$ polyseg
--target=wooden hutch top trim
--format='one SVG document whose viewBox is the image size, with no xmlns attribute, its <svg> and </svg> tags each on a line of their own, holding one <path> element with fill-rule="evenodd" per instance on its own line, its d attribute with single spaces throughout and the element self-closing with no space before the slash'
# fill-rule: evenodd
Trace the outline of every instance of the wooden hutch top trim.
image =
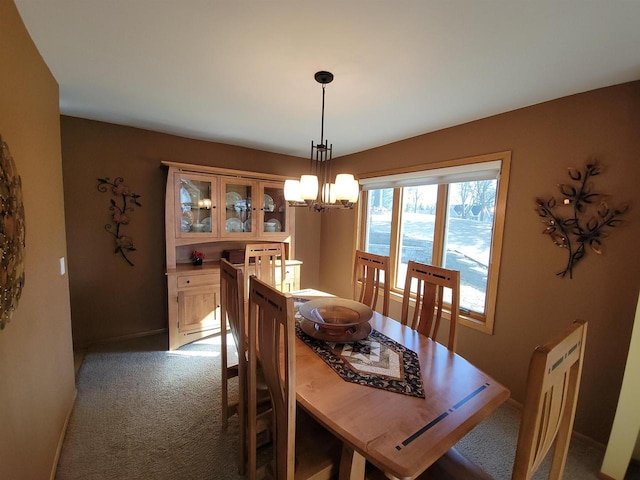
<svg viewBox="0 0 640 480">
<path fill-rule="evenodd" d="M 177 170 L 192 173 L 208 173 L 233 177 L 262 180 L 268 180 L 283 181 L 287 179 L 292 179 L 295 177 L 265 173 L 231 169 L 202 165 L 179 163 L 178 162 L 162 161 L 161 164 Z"/>
</svg>

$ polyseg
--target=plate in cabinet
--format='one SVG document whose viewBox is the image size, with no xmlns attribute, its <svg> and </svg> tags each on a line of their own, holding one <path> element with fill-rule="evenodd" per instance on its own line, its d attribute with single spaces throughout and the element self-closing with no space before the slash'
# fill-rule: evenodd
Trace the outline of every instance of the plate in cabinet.
<svg viewBox="0 0 640 480">
<path fill-rule="evenodd" d="M 226 220 L 225 228 L 226 232 L 243 232 L 243 225 L 240 219 L 236 218 L 230 218 Z"/>
<path fill-rule="evenodd" d="M 226 193 L 226 208 L 232 210 L 234 210 L 238 202 L 242 201 L 242 198 L 240 194 L 236 192 L 231 191 Z"/>
</svg>

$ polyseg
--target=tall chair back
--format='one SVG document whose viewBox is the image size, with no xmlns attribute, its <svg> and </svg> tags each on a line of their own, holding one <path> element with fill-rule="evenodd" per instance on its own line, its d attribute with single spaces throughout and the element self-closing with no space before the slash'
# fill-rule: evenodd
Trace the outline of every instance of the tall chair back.
<svg viewBox="0 0 640 480">
<path fill-rule="evenodd" d="M 277 479 L 293 477 L 282 476 L 282 472 L 289 472 L 293 475 L 295 464 L 295 436 L 296 414 L 295 370 L 295 326 L 293 298 L 282 294 L 266 283 L 253 276 L 250 277 L 249 300 L 250 317 L 249 324 L 249 425 L 255 424 L 256 419 L 256 389 L 250 386 L 257 384 L 257 354 L 259 350 L 264 378 L 271 395 L 275 427 L 273 434 Z M 249 470 L 250 478 L 256 471 L 256 435 L 250 431 L 249 444 L 250 457 L 249 462 Z"/>
<path fill-rule="evenodd" d="M 575 414 L 584 357 L 587 331 L 587 321 L 576 321 L 554 340 L 535 349 L 530 362 L 525 402 L 518 440 L 512 478 L 514 480 L 527 480 L 531 478 L 545 457 L 551 446 L 555 443 L 552 463 L 548 479 L 562 479 L 567 456 Z"/>
<path fill-rule="evenodd" d="M 389 312 L 390 284 L 389 265 L 389 257 L 356 250 L 355 257 L 353 275 L 353 299 L 370 307 L 375 311 L 379 296 L 381 284 L 383 286 L 383 299 L 382 314 L 387 316 Z"/>
<path fill-rule="evenodd" d="M 221 259 L 220 275 L 221 277 L 221 306 L 222 318 L 227 320 L 236 345 L 240 352 L 240 347 L 243 343 L 246 344 L 244 301 L 244 273 L 242 269 L 235 266 L 225 259 Z"/>
<path fill-rule="evenodd" d="M 409 261 L 407 271 L 401 313 L 401 323 L 435 340 L 440 326 L 443 308 L 444 288 L 449 288 L 451 292 L 451 312 L 449 332 L 447 346 L 451 351 L 455 350 L 456 332 L 459 310 L 460 273 L 457 271 L 420 263 L 413 261 Z M 411 317 L 409 315 L 409 307 L 411 299 L 412 283 L 416 283 L 415 308 Z"/>
<path fill-rule="evenodd" d="M 244 291 L 244 276 L 241 268 L 237 268 L 226 260 L 222 258 L 220 267 L 221 287 L 221 341 L 222 375 L 221 393 L 222 407 L 222 425 L 225 430 L 228 425 L 228 418 L 237 412 L 239 419 L 240 427 L 240 449 L 239 470 L 240 474 L 244 474 L 247 459 L 246 450 L 246 420 L 245 416 L 246 408 L 245 390 L 247 370 L 245 328 Z M 227 321 L 237 348 L 238 358 L 238 365 L 228 365 L 227 330 Z M 230 378 L 238 377 L 239 386 L 238 391 L 238 402 L 229 404 L 228 385 Z"/>
<path fill-rule="evenodd" d="M 246 278 L 249 278 L 250 272 L 258 278 L 282 291 L 286 273 L 286 251 L 284 243 L 262 243 L 260 244 L 247 244 L 245 248 L 245 261 L 244 270 Z M 250 270 L 250 265 L 252 258 L 254 261 L 254 270 Z"/>
<path fill-rule="evenodd" d="M 256 442 L 255 426 L 257 417 L 256 401 L 257 371 L 258 356 L 261 363 L 264 380 L 270 393 L 273 412 L 272 434 L 275 465 L 273 470 L 277 480 L 307 479 L 328 480 L 337 474 L 341 450 L 341 445 L 334 436 L 302 411 L 296 412 L 296 346 L 293 298 L 251 275 L 249 291 L 249 329 L 248 341 L 249 363 L 248 373 L 249 385 L 248 415 L 249 423 L 249 478 L 253 480 L 257 477 Z"/>
</svg>

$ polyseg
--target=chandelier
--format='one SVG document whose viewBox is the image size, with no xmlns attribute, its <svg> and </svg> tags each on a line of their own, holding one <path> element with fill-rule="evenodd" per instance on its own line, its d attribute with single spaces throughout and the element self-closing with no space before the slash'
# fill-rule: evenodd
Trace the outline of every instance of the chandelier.
<svg viewBox="0 0 640 480">
<path fill-rule="evenodd" d="M 321 139 L 318 144 L 311 143 L 309 174 L 301 175 L 300 180 L 286 180 L 284 190 L 285 198 L 291 206 L 299 207 L 300 206 L 311 207 L 316 211 L 334 208 L 353 208 L 359 197 L 359 185 L 352 174 L 337 174 L 333 183 L 332 181 L 331 163 L 332 157 L 332 147 L 324 137 L 325 86 L 332 81 L 334 77 L 332 73 L 325 71 L 320 71 L 315 74 L 315 80 L 322 85 L 322 104 Z"/>
</svg>

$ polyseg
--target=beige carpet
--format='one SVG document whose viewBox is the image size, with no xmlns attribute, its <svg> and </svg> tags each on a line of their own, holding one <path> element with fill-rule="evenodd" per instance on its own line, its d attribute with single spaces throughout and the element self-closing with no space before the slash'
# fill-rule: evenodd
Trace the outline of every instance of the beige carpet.
<svg viewBox="0 0 640 480">
<path fill-rule="evenodd" d="M 169 479 L 188 480 L 233 480 L 244 478 L 237 474 L 236 457 L 237 421 L 233 417 L 227 433 L 220 430 L 220 352 L 219 337 L 212 337 L 172 352 L 165 351 L 166 336 L 156 335 L 87 351 L 77 379 L 78 395 L 64 443 L 56 476 L 57 480 Z M 496 479 L 510 479 L 519 421 L 518 410 L 505 404 L 488 419 L 467 435 L 457 446 L 464 455 L 481 466 Z M 596 479 L 603 456 L 603 450 L 592 442 L 573 438 L 564 479 Z M 540 474 L 534 478 L 547 478 Z"/>
<path fill-rule="evenodd" d="M 165 336 L 153 336 L 110 345 L 87 352 L 77 379 L 78 394 L 63 446 L 56 476 L 57 480 L 168 479 L 210 479 L 233 480 L 240 479 L 235 466 L 237 423 L 234 418 L 227 432 L 220 431 L 220 351 L 219 338 L 187 346 L 175 352 L 164 351 L 167 342 Z"/>
</svg>

